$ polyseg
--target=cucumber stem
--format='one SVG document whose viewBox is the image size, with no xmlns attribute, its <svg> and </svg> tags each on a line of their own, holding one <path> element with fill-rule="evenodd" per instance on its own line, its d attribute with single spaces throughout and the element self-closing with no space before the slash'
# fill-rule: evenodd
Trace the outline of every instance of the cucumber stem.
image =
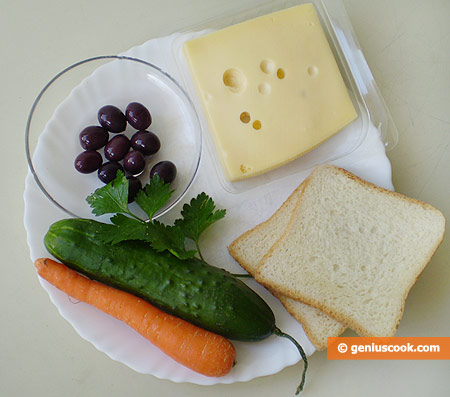
<svg viewBox="0 0 450 397">
<path fill-rule="evenodd" d="M 303 389 L 305 382 L 306 376 L 306 372 L 308 367 L 308 363 L 306 355 L 301 345 L 291 336 L 281 331 L 279 328 L 275 327 L 273 332 L 275 335 L 289 339 L 297 348 L 304 362 L 304 367 L 302 375 L 302 379 L 301 382 L 297 388 L 295 394 L 298 395 Z"/>
</svg>

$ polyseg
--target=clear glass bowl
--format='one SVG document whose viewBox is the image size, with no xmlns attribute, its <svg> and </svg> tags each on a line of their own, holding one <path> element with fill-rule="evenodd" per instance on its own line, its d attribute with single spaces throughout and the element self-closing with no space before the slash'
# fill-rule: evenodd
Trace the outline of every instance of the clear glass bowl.
<svg viewBox="0 0 450 397">
<path fill-rule="evenodd" d="M 202 139 L 199 119 L 191 100 L 178 82 L 167 73 L 151 63 L 133 57 L 112 55 L 90 58 L 76 63 L 61 71 L 46 84 L 33 103 L 26 125 L 26 155 L 30 170 L 38 186 L 48 199 L 70 216 L 79 217 L 93 217 L 91 210 L 85 199 L 96 189 L 105 185 L 97 178 L 97 172 L 82 174 L 74 169 L 74 158 L 83 151 L 79 141 L 79 134 L 82 129 L 90 125 L 99 125 L 97 118 L 98 110 L 105 105 L 113 105 L 119 107 L 124 113 L 128 102 L 139 102 L 145 105 L 152 115 L 152 125 L 147 129 L 157 134 L 161 142 L 161 149 L 155 155 L 146 157 L 146 169 L 139 177 L 143 185 L 148 182 L 150 168 L 158 162 L 164 160 L 171 160 L 177 166 L 177 176 L 170 186 L 174 192 L 169 202 L 155 215 L 158 217 L 166 213 L 180 201 L 193 183 L 199 167 L 202 149 Z M 130 137 L 136 131 L 128 124 L 124 134 Z M 136 205 L 132 204 L 137 214 L 139 210 Z M 103 149 L 99 150 L 103 157 Z"/>
</svg>

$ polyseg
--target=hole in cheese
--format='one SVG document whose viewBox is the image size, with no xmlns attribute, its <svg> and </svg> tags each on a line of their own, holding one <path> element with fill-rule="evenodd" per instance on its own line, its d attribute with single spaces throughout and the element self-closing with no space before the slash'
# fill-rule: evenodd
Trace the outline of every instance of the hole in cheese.
<svg viewBox="0 0 450 397">
<path fill-rule="evenodd" d="M 240 114 L 240 118 L 241 122 L 245 123 L 249 123 L 251 119 L 250 114 L 247 112 L 243 112 Z"/>
<path fill-rule="evenodd" d="M 277 71 L 277 77 L 280 79 L 284 79 L 285 77 L 285 73 L 284 69 L 280 68 Z"/>
<path fill-rule="evenodd" d="M 259 93 L 263 94 L 264 95 L 268 95 L 270 93 L 271 89 L 271 88 L 270 84 L 264 82 L 264 83 L 259 84 L 258 89 Z"/>
<path fill-rule="evenodd" d="M 318 75 L 319 71 L 318 67 L 316 66 L 309 66 L 307 70 L 307 72 L 310 77 L 314 77 Z"/>
<path fill-rule="evenodd" d="M 247 81 L 245 75 L 240 71 L 236 69 L 232 68 L 226 70 L 223 75 L 223 81 L 224 85 L 228 87 L 234 94 L 240 92 L 246 88 Z"/>
<path fill-rule="evenodd" d="M 275 69 L 275 64 L 272 60 L 268 60 L 266 59 L 261 61 L 260 66 L 261 71 L 267 74 L 268 74 L 272 73 Z"/>
<path fill-rule="evenodd" d="M 260 120 L 255 120 L 253 123 L 253 128 L 256 130 L 260 130 L 262 128 L 262 124 Z"/>
<path fill-rule="evenodd" d="M 244 164 L 241 164 L 240 167 L 240 171 L 245 174 L 246 173 L 250 171 L 251 169 L 252 168 Z"/>
</svg>

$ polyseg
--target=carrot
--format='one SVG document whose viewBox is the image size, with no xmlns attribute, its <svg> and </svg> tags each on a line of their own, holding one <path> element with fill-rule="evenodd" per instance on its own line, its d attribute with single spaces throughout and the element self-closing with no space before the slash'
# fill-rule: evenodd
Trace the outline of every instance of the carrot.
<svg viewBox="0 0 450 397">
<path fill-rule="evenodd" d="M 40 258 L 35 261 L 35 265 L 40 276 L 56 287 L 76 299 L 92 305 L 106 313 L 124 322 L 151 342 L 170 357 L 185 366 L 197 372 L 207 376 L 218 377 L 226 375 L 231 369 L 234 363 L 235 355 L 235 349 L 231 342 L 223 337 L 202 329 L 192 324 L 164 312 L 153 306 L 147 302 L 128 293 L 89 279 L 62 264 L 47 258 Z"/>
</svg>

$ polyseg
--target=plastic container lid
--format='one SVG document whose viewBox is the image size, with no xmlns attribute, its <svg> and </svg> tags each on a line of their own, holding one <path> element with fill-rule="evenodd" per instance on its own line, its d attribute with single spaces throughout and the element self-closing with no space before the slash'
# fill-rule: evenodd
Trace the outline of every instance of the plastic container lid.
<svg viewBox="0 0 450 397">
<path fill-rule="evenodd" d="M 253 8 L 236 10 L 231 13 L 223 14 L 199 24 L 192 25 L 177 31 L 182 33 L 173 45 L 172 51 L 182 81 L 193 101 L 201 120 L 202 129 L 207 147 L 214 161 L 215 170 L 223 188 L 230 193 L 240 193 L 273 181 L 346 156 L 353 152 L 364 142 L 370 128 L 374 126 L 378 131 L 386 149 L 390 150 L 397 144 L 398 132 L 376 84 L 355 36 L 344 6 L 341 1 L 320 0 L 312 1 L 276 1 L 264 2 Z M 182 52 L 182 46 L 186 41 L 235 24 L 263 15 L 305 3 L 312 3 L 315 8 L 358 115 L 357 119 L 334 136 L 308 153 L 285 165 L 267 173 L 240 181 L 230 182 L 225 178 L 207 126 L 202 108 L 198 100 L 196 92 Z"/>
</svg>

